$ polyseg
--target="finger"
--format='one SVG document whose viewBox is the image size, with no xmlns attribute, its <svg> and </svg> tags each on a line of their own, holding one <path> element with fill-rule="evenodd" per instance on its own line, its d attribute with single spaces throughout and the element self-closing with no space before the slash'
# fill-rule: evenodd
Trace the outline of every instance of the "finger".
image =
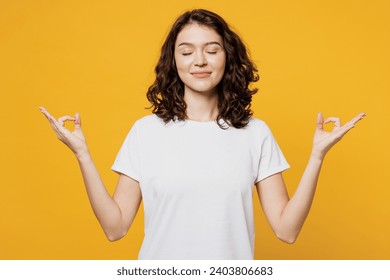
<svg viewBox="0 0 390 280">
<path fill-rule="evenodd" d="M 45 107 L 41 106 L 38 107 L 38 108 L 41 112 L 46 111 Z"/>
<path fill-rule="evenodd" d="M 323 116 L 321 112 L 320 111 L 317 115 L 317 119 L 316 123 L 317 129 L 323 130 L 321 129 L 323 129 L 323 125 L 324 121 Z"/>
<path fill-rule="evenodd" d="M 44 107 L 39 107 L 40 111 L 44 114 L 49 121 L 52 120 L 56 122 L 56 119 L 52 116 L 51 115 Z"/>
<path fill-rule="evenodd" d="M 348 132 L 353 128 L 356 126 L 350 124 L 346 124 L 343 126 L 338 130 L 333 132 L 337 140 L 338 138 L 339 140 L 344 137 L 344 135 Z"/>
<path fill-rule="evenodd" d="M 54 130 L 58 137 L 62 136 L 61 135 L 61 134 L 66 133 L 66 129 L 62 126 L 59 123 L 44 107 L 39 107 L 40 110 L 45 116 L 48 120 L 53 130 Z"/>
<path fill-rule="evenodd" d="M 58 120 L 58 123 L 62 126 L 64 126 L 64 122 L 67 121 L 75 121 L 75 118 L 70 116 L 62 116 L 64 117 L 60 117 Z"/>
<path fill-rule="evenodd" d="M 43 107 L 38 107 L 41 112 L 48 118 L 48 116 L 51 114 Z"/>
<path fill-rule="evenodd" d="M 76 112 L 75 117 L 75 131 L 77 128 L 77 130 L 81 129 L 81 120 L 80 116 L 78 112 Z"/>
<path fill-rule="evenodd" d="M 355 124 L 366 116 L 366 114 L 362 112 L 363 113 L 360 113 L 353 118 L 348 122 L 344 125 L 352 125 L 354 126 Z"/>
<path fill-rule="evenodd" d="M 348 122 L 344 124 L 338 132 L 339 135 L 340 133 L 340 137 L 342 137 L 349 131 L 353 128 L 355 127 L 356 123 L 362 119 L 363 119 L 366 114 L 364 113 L 360 113 L 357 115 L 352 119 Z"/>
<path fill-rule="evenodd" d="M 340 118 L 336 117 L 328 117 L 324 122 L 325 124 L 331 122 L 333 122 L 336 127 L 340 127 L 341 123 L 340 122 Z"/>
</svg>

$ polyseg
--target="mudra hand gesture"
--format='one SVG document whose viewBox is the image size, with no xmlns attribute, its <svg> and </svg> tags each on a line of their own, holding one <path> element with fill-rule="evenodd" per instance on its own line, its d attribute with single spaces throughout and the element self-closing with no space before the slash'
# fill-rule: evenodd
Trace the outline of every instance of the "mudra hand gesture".
<svg viewBox="0 0 390 280">
<path fill-rule="evenodd" d="M 322 113 L 318 113 L 317 118 L 317 125 L 316 130 L 313 141 L 313 154 L 321 159 L 323 159 L 328 151 L 339 141 L 341 140 L 346 133 L 354 127 L 356 123 L 362 119 L 366 115 L 365 113 L 361 113 L 357 115 L 352 119 L 341 127 L 340 118 L 336 117 L 330 117 L 324 120 Z M 333 131 L 329 132 L 324 131 L 323 125 L 330 122 L 334 123 Z"/>
<path fill-rule="evenodd" d="M 81 128 L 81 122 L 80 117 L 77 112 L 74 117 L 66 115 L 59 118 L 58 120 L 51 115 L 44 107 L 39 107 L 40 111 L 45 115 L 48 120 L 58 139 L 60 140 L 71 149 L 74 154 L 78 157 L 83 154 L 88 152 L 88 148 L 85 139 L 85 137 Z M 71 131 L 64 127 L 66 121 L 74 121 L 74 131 Z"/>
<path fill-rule="evenodd" d="M 341 140 L 346 133 L 354 127 L 356 123 L 362 119 L 366 114 L 361 112 L 348 122 L 341 126 L 340 118 L 336 117 L 328 117 L 325 121 L 322 114 L 318 112 L 316 130 L 313 141 L 313 149 L 312 154 L 322 160 L 326 154 L 337 142 Z M 44 107 L 39 107 L 40 111 L 44 114 L 49 121 L 52 128 L 56 134 L 58 139 L 60 140 L 71 149 L 76 156 L 79 156 L 89 151 L 81 127 L 81 120 L 79 115 L 77 112 L 74 117 L 66 115 L 59 118 L 58 120 L 51 115 Z M 65 121 L 73 121 L 75 125 L 73 133 L 64 127 Z M 334 124 L 333 130 L 329 132 L 324 131 L 323 125 L 332 121 Z"/>
</svg>

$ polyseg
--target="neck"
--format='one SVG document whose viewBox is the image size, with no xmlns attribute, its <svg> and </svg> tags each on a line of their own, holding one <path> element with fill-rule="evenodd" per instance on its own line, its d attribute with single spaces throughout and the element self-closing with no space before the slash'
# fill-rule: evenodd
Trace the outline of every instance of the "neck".
<svg viewBox="0 0 390 280">
<path fill-rule="evenodd" d="M 199 121 L 213 121 L 217 119 L 218 113 L 218 97 L 217 93 L 198 93 L 190 90 L 186 90 L 184 95 L 184 99 L 186 103 L 187 107 L 187 115 L 190 120 Z"/>
</svg>

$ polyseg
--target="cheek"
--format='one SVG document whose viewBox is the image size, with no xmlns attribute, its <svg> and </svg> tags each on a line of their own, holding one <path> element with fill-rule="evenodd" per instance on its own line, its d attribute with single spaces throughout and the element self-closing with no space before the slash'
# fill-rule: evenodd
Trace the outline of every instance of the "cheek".
<svg viewBox="0 0 390 280">
<path fill-rule="evenodd" d="M 220 67 L 221 71 L 225 72 L 223 71 L 225 71 L 226 64 L 225 60 L 221 65 Z"/>
<path fill-rule="evenodd" d="M 215 69 L 220 71 L 224 71 L 226 63 L 226 60 L 224 56 L 218 56 L 220 57 L 216 57 L 212 60 L 212 64 L 214 68 Z"/>
<path fill-rule="evenodd" d="M 187 71 L 187 70 L 189 66 L 188 59 L 182 58 L 184 57 L 179 57 L 175 56 L 175 61 L 176 67 L 178 72 L 182 72 Z"/>
<path fill-rule="evenodd" d="M 223 58 L 219 58 L 215 60 L 213 66 L 214 64 L 214 70 L 218 70 L 218 74 L 219 76 L 223 76 L 225 71 L 226 64 L 226 60 L 224 58 L 223 56 Z"/>
<path fill-rule="evenodd" d="M 226 55 L 224 54 L 222 59 L 221 62 L 221 67 L 224 71 L 225 70 L 226 62 Z"/>
<path fill-rule="evenodd" d="M 186 69 L 185 64 L 184 64 L 182 59 L 178 59 L 175 57 L 176 70 L 179 77 L 182 82 L 184 78 L 185 80 L 185 73 L 187 72 Z"/>
<path fill-rule="evenodd" d="M 216 78 L 219 84 L 219 82 L 221 82 L 225 73 L 226 62 L 224 61 L 220 61 L 220 63 L 218 65 L 218 70 L 217 72 L 218 74 Z"/>
</svg>

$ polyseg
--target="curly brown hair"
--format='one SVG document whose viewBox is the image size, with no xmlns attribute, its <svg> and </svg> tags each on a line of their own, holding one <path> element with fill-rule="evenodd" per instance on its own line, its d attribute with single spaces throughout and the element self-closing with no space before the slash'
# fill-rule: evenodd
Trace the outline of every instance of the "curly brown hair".
<svg viewBox="0 0 390 280">
<path fill-rule="evenodd" d="M 183 28 L 188 24 L 197 23 L 211 28 L 217 32 L 223 39 L 223 44 L 226 54 L 226 62 L 225 71 L 222 79 L 218 86 L 218 110 L 217 123 L 222 128 L 226 128 L 221 124 L 221 120 L 225 121 L 227 124 L 236 128 L 241 128 L 246 126 L 253 113 L 251 108 L 252 95 L 257 92 L 257 88 L 249 89 L 250 83 L 255 82 L 259 80 L 256 67 L 250 59 L 244 44 L 238 35 L 232 31 L 222 17 L 210 11 L 202 9 L 196 9 L 183 13 L 174 23 L 161 49 L 161 55 L 155 68 L 156 78 L 154 82 L 148 89 L 147 96 L 154 114 L 163 119 L 165 123 L 175 119 L 182 120 L 188 119 L 186 112 L 187 107 L 184 98 L 184 85 L 178 75 L 174 57 L 175 43 L 178 35 Z"/>
</svg>

